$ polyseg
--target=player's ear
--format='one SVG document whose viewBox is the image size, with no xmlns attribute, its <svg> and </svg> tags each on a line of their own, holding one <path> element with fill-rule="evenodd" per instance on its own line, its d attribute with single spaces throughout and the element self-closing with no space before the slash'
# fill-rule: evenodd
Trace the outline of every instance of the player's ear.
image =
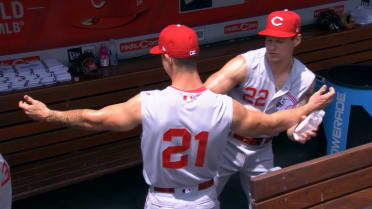
<svg viewBox="0 0 372 209">
<path fill-rule="evenodd" d="M 167 54 L 163 54 L 164 58 L 169 64 L 173 63 L 173 61 L 172 57 L 171 57 Z"/>
<path fill-rule="evenodd" d="M 297 35 L 293 37 L 294 43 L 294 47 L 296 47 L 301 43 L 302 39 L 302 35 L 301 34 L 297 34 Z"/>
</svg>

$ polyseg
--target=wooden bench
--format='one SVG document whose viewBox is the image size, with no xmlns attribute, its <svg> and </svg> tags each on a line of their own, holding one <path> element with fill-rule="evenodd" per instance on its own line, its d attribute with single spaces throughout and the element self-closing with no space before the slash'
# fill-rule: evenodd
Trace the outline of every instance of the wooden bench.
<svg viewBox="0 0 372 209">
<path fill-rule="evenodd" d="M 17 104 L 24 94 L 30 95 L 46 103 L 49 107 L 61 110 L 79 108 L 97 108 L 124 101 L 143 90 L 157 88 L 162 88 L 169 85 L 169 78 L 163 70 L 158 56 L 149 56 L 121 61 L 119 66 L 105 70 L 102 76 L 94 78 L 85 78 L 80 81 L 4 94 L 0 94 L 0 152 L 9 163 L 11 168 L 14 200 L 23 198 L 66 186 L 75 183 L 124 169 L 141 163 L 140 140 L 140 128 L 126 133 L 82 131 L 57 125 L 32 121 L 19 110 Z M 372 54 L 371 42 L 372 36 L 372 26 L 366 26 L 339 33 L 331 33 L 304 28 L 304 41 L 296 52 L 297 57 L 315 71 L 338 64 L 346 64 L 372 61 Z M 210 45 L 202 48 L 198 66 L 203 79 L 222 67 L 228 60 L 241 53 L 264 46 L 262 37 L 249 37 L 249 38 Z"/>
<path fill-rule="evenodd" d="M 252 205 L 254 209 L 327 209 L 338 209 L 342 208 L 353 209 L 366 209 L 372 207 L 372 160 L 371 156 L 372 148 L 372 143 L 368 143 L 348 150 L 331 155 L 325 156 L 305 162 L 294 165 L 262 175 L 255 177 L 250 180 L 251 184 L 251 193 L 254 200 Z"/>
</svg>

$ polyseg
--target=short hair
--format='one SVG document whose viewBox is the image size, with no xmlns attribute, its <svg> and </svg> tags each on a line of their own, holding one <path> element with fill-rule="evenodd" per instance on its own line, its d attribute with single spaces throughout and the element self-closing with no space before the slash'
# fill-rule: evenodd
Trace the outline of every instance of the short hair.
<svg viewBox="0 0 372 209">
<path fill-rule="evenodd" d="M 188 58 L 171 58 L 173 59 L 175 64 L 179 67 L 192 68 L 196 68 L 197 66 L 197 62 L 196 57 L 192 57 Z"/>
</svg>

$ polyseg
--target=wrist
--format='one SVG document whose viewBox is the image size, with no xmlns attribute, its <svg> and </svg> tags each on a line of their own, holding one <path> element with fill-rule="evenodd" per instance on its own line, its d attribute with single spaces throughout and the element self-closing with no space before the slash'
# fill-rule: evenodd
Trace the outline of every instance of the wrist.
<svg viewBox="0 0 372 209">
<path fill-rule="evenodd" d="M 304 111 L 304 115 L 308 115 L 312 112 L 316 110 L 315 106 L 310 104 L 311 103 L 308 103 L 302 106 L 303 108 L 304 106 L 304 110 L 302 111 Z"/>
<path fill-rule="evenodd" d="M 53 117 L 54 119 L 53 115 L 55 114 L 55 111 L 48 109 L 47 108 L 46 115 L 44 118 L 44 121 L 47 122 L 53 122 Z"/>
</svg>

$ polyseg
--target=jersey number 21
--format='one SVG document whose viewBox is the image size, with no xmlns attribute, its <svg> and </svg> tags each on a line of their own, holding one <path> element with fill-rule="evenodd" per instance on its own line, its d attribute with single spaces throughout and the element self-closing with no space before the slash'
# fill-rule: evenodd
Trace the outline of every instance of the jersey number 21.
<svg viewBox="0 0 372 209">
<path fill-rule="evenodd" d="M 171 161 L 171 154 L 181 153 L 187 151 L 190 147 L 192 137 L 190 132 L 186 129 L 170 129 L 164 133 L 163 137 L 163 141 L 171 142 L 173 137 L 182 137 L 182 144 L 179 146 L 170 146 L 165 149 L 162 153 L 162 167 L 167 168 L 176 169 L 188 166 L 188 155 L 182 155 L 178 161 Z M 196 162 L 193 164 L 197 167 L 202 167 L 204 163 L 204 159 L 206 151 L 207 145 L 208 136 L 208 132 L 202 131 L 193 137 L 194 140 L 198 140 L 198 146 L 196 158 Z"/>
</svg>

